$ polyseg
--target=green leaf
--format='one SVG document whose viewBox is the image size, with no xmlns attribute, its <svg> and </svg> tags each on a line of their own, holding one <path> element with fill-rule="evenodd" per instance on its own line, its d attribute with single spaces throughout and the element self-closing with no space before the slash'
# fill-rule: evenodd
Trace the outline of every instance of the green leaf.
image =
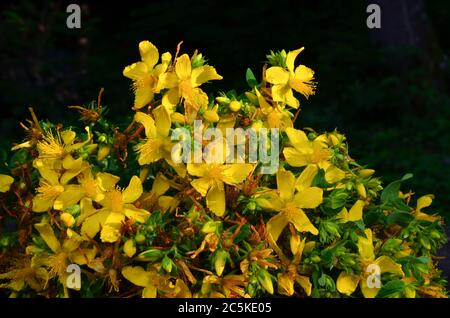
<svg viewBox="0 0 450 318">
<path fill-rule="evenodd" d="M 339 209 L 343 208 L 345 204 L 348 197 L 348 195 L 345 189 L 339 189 L 333 191 L 330 196 L 331 198 L 331 208 L 334 209 Z"/>
<path fill-rule="evenodd" d="M 400 189 L 401 183 L 412 178 L 414 174 L 408 173 L 403 176 L 400 180 L 397 180 L 389 184 L 383 191 L 381 195 L 381 202 L 385 204 L 391 204 L 395 202 L 400 200 L 398 196 Z"/>
<path fill-rule="evenodd" d="M 402 226 L 406 226 L 415 218 L 409 213 L 404 211 L 400 211 L 396 210 L 386 218 L 386 224 L 388 225 L 393 224 L 397 224 Z"/>
<path fill-rule="evenodd" d="M 250 226 L 247 224 L 246 224 L 242 226 L 239 233 L 236 236 L 233 241 L 237 244 L 238 243 L 245 239 L 249 234 L 250 236 L 251 231 Z"/>
<path fill-rule="evenodd" d="M 405 285 L 403 281 L 396 279 L 398 280 L 393 280 L 389 282 L 382 286 L 376 297 L 377 298 L 398 298 L 402 296 Z"/>
<path fill-rule="evenodd" d="M 247 68 L 246 75 L 246 80 L 249 86 L 252 88 L 258 84 L 258 83 L 254 74 L 250 68 Z"/>
<path fill-rule="evenodd" d="M 28 153 L 26 149 L 21 149 L 16 152 L 15 152 L 11 158 L 10 163 L 10 167 L 14 167 L 25 164 L 28 156 Z"/>
<path fill-rule="evenodd" d="M 318 173 L 317 173 L 312 182 L 312 186 L 324 188 L 327 188 L 331 186 L 325 179 L 325 170 L 321 169 L 319 169 Z"/>
</svg>

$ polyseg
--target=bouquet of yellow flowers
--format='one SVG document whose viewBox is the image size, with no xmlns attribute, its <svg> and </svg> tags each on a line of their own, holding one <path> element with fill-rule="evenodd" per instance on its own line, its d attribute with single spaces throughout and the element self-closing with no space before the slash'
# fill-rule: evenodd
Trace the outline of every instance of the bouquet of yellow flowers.
<svg viewBox="0 0 450 318">
<path fill-rule="evenodd" d="M 249 90 L 243 93 L 232 91 L 207 95 L 203 83 L 223 79 L 201 53 L 181 54 L 179 45 L 175 54 L 159 52 L 151 42 L 142 40 L 139 44 L 140 60 L 124 68 L 123 75 L 131 80 L 135 98 L 130 120 L 115 124 L 108 120 L 101 99 L 84 106 L 69 106 L 80 113 L 82 125 L 68 127 L 39 120 L 31 108 L 24 142 L 14 146 L 11 155 L 2 152 L 0 183 L 0 288 L 10 291 L 10 297 L 269 297 L 277 295 L 293 297 L 447 297 L 447 291 L 434 257 L 436 249 L 447 242 L 441 217 L 423 210 L 432 204 L 433 195 L 428 194 L 415 199 L 412 192 L 401 192 L 401 184 L 411 178 L 411 173 L 384 187 L 371 169 L 360 165 L 350 157 L 345 136 L 336 131 L 320 133 L 308 128 L 300 129 L 294 125 L 300 110 L 300 97 L 314 96 L 317 86 L 313 69 L 295 62 L 302 49 L 269 53 L 259 80 L 249 68 L 246 75 Z"/>
</svg>

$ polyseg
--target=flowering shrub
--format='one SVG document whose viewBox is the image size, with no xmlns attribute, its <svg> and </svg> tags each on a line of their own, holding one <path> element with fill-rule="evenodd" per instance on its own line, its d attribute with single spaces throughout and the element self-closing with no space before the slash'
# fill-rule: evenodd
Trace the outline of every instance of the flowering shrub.
<svg viewBox="0 0 450 318">
<path fill-rule="evenodd" d="M 135 97 L 132 122 L 113 124 L 108 119 L 101 98 L 87 106 L 69 106 L 79 112 L 83 125 L 69 127 L 38 120 L 32 108 L 24 142 L 13 146 L 11 159 L 3 153 L 0 181 L 0 287 L 9 290 L 12 296 L 80 297 L 266 297 L 272 295 L 306 297 L 446 297 L 445 284 L 434 257 L 437 248 L 446 243 L 442 218 L 424 211 L 432 203 L 433 195 L 428 194 L 415 199 L 412 192 L 401 192 L 401 185 L 413 176 L 409 174 L 383 188 L 373 170 L 362 166 L 349 156 L 345 135 L 336 132 L 319 133 L 309 128 L 299 129 L 293 127 L 300 110 L 300 98 L 314 96 L 316 85 L 313 69 L 294 63 L 302 50 L 270 52 L 260 82 L 251 70 L 247 71 L 248 92 L 233 91 L 207 96 L 203 83 L 223 79 L 200 53 L 180 54 L 180 45 L 174 56 L 167 52 L 161 55 L 152 43 L 144 41 L 139 44 L 140 61 L 125 67 L 123 75 L 131 79 Z"/>
</svg>

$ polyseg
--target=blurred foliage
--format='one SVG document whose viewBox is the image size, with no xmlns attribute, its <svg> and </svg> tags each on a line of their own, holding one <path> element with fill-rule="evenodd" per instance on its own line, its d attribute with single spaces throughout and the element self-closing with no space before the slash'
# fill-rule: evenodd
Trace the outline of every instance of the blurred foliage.
<svg viewBox="0 0 450 318">
<path fill-rule="evenodd" d="M 348 136 L 352 143 L 350 154 L 361 162 L 377 169 L 379 174 L 385 176 L 385 184 L 400 177 L 406 170 L 415 174 L 410 186 L 419 194 L 436 193 L 436 208 L 442 213 L 450 204 L 450 184 L 446 178 L 450 173 L 450 98 L 423 79 L 425 75 L 419 64 L 401 77 L 386 65 L 386 52 L 374 46 L 370 39 L 365 23 L 367 15 L 365 1 L 340 2 L 328 1 L 246 1 L 235 7 L 223 1 L 160 1 L 127 5 L 126 10 L 121 3 L 109 2 L 107 11 L 101 2 L 79 2 L 82 6 L 82 29 L 69 30 L 66 26 L 66 1 L 48 1 L 44 6 L 32 1 L 20 1 L 12 5 L 1 3 L 0 34 L 0 90 L 2 147 L 9 147 L 23 135 L 17 122 L 26 115 L 28 106 L 34 106 L 39 117 L 64 122 L 74 119 L 64 106 L 82 104 L 95 98 L 100 87 L 105 87 L 105 101 L 110 107 L 110 116 L 118 118 L 132 103 L 132 94 L 122 94 L 130 85 L 119 71 L 131 57 L 136 56 L 136 43 L 144 39 L 151 40 L 165 50 L 173 50 L 180 40 L 185 40 L 184 50 L 190 52 L 199 47 L 215 65 L 226 80 L 211 84 L 213 90 L 228 87 L 243 88 L 247 85 L 243 79 L 247 67 L 258 70 L 264 61 L 256 62 L 254 56 L 262 56 L 271 49 L 308 47 L 302 55 L 303 62 L 313 68 L 320 83 L 317 96 L 312 97 L 300 120 L 300 126 L 326 130 L 337 128 Z M 450 3 L 436 0 L 427 2 L 427 13 L 443 53 L 448 55 L 450 43 L 446 33 Z M 406 48 L 401 54 L 413 59 L 419 53 Z M 444 76 L 447 90 L 450 78 L 447 64 Z"/>
</svg>

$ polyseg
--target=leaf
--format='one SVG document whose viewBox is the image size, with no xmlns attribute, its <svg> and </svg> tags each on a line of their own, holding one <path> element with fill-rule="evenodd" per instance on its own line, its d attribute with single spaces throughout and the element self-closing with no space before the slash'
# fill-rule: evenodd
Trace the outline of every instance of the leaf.
<svg viewBox="0 0 450 318">
<path fill-rule="evenodd" d="M 381 195 L 381 202 L 385 204 L 392 204 L 395 202 L 401 200 L 398 196 L 400 189 L 401 183 L 412 178 L 414 174 L 408 173 L 403 176 L 400 180 L 397 180 L 389 184 L 383 191 Z"/>
<path fill-rule="evenodd" d="M 239 232 L 233 240 L 235 244 L 239 243 L 240 242 L 246 238 L 251 232 L 250 226 L 247 224 L 246 224 L 242 226 Z"/>
<path fill-rule="evenodd" d="M 312 182 L 312 187 L 316 187 L 327 188 L 331 186 L 331 184 L 327 183 L 325 179 L 325 170 L 321 169 L 319 169 L 318 173 L 317 173 Z"/>
<path fill-rule="evenodd" d="M 331 208 L 334 210 L 343 208 L 345 204 L 348 197 L 348 195 L 345 190 L 346 189 L 340 189 L 333 191 L 330 196 L 331 198 Z"/>
<path fill-rule="evenodd" d="M 394 223 L 403 226 L 407 226 L 414 218 L 409 212 L 401 211 L 396 210 L 386 218 L 386 224 L 389 225 Z"/>
<path fill-rule="evenodd" d="M 11 158 L 10 162 L 10 166 L 13 167 L 14 167 L 25 164 L 28 156 L 28 154 L 27 150 L 23 149 L 21 149 L 16 152 L 15 152 Z"/>
<path fill-rule="evenodd" d="M 254 74 L 250 68 L 247 68 L 246 75 L 246 80 L 249 86 L 252 88 L 258 84 L 258 83 Z"/>
<path fill-rule="evenodd" d="M 396 279 L 398 280 L 394 280 L 390 281 L 384 285 L 382 287 L 379 291 L 376 297 L 377 298 L 396 298 L 401 297 L 404 289 L 405 285 L 403 281 Z"/>
</svg>

